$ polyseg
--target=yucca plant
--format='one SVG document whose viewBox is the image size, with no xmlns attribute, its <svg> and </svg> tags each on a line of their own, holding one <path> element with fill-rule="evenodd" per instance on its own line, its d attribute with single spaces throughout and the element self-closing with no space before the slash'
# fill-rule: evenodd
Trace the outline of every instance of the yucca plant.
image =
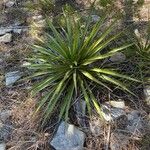
<svg viewBox="0 0 150 150">
<path fill-rule="evenodd" d="M 132 78 L 125 75 L 120 74 L 114 71 L 113 68 L 105 68 L 102 64 L 100 68 L 97 64 L 97 67 L 95 63 L 101 61 L 113 55 L 117 52 L 127 48 L 133 44 L 127 44 L 120 47 L 114 48 L 110 50 L 106 49 L 106 48 L 110 43 L 112 41 L 119 37 L 121 33 L 112 36 L 110 33 L 113 30 L 116 20 L 108 27 L 102 32 L 99 32 L 106 18 L 107 17 L 102 18 L 94 25 L 90 27 L 90 19 L 87 21 L 85 26 L 80 25 L 80 20 L 76 20 L 64 13 L 66 28 L 62 28 L 59 30 L 54 27 L 51 21 L 48 21 L 49 28 L 51 29 L 52 33 L 47 35 L 47 40 L 43 41 L 42 45 L 34 45 L 33 48 L 36 52 L 31 59 L 31 64 L 27 67 L 35 72 L 28 78 L 32 78 L 39 77 L 38 83 L 33 86 L 32 91 L 33 95 L 45 89 L 45 94 L 39 102 L 37 107 L 36 112 L 44 108 L 44 113 L 43 111 L 44 118 L 44 122 L 48 119 L 56 107 L 60 107 L 59 119 L 63 118 L 68 119 L 69 110 L 73 103 L 76 97 L 80 94 L 82 94 L 87 105 L 87 109 L 90 115 L 92 106 L 96 108 L 97 112 L 101 115 L 101 111 L 100 106 L 97 101 L 92 92 L 91 87 L 92 84 L 97 84 L 104 88 L 111 90 L 107 83 L 112 84 L 130 93 L 132 93 L 127 87 L 117 79 L 120 78 L 136 81 L 138 80 Z"/>
<path fill-rule="evenodd" d="M 143 80 L 147 79 L 147 77 L 149 78 L 150 73 L 149 69 L 150 71 L 150 23 L 148 26 L 147 32 L 147 36 L 146 34 L 144 38 L 141 34 L 140 34 L 138 30 L 135 31 L 135 35 L 134 38 L 135 46 L 134 44 L 135 48 L 134 49 L 136 50 L 137 54 L 137 56 L 139 60 L 137 63 L 142 74 L 144 75 L 141 75 L 145 77 L 144 78 Z"/>
<path fill-rule="evenodd" d="M 149 61 L 150 63 L 150 29 L 146 31 L 148 32 L 147 33 L 146 40 L 145 41 L 141 40 L 144 39 L 139 35 L 141 34 L 136 35 L 135 38 L 136 41 L 135 44 L 136 45 L 138 54 L 145 60 Z M 150 28 L 150 24 L 149 27 Z"/>
</svg>

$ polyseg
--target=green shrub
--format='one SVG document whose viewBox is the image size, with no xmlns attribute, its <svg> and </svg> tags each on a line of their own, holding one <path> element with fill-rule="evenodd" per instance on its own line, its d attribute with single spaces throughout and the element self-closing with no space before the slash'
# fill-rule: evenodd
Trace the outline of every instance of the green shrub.
<svg viewBox="0 0 150 150">
<path fill-rule="evenodd" d="M 31 64 L 27 67 L 35 72 L 30 78 L 39 77 L 40 81 L 32 87 L 32 91 L 33 95 L 45 89 L 47 92 L 40 101 L 37 108 L 36 112 L 44 108 L 44 122 L 49 118 L 54 109 L 59 106 L 60 110 L 59 118 L 65 117 L 67 121 L 69 110 L 73 103 L 75 99 L 79 94 L 83 94 L 90 115 L 92 106 L 94 106 L 99 114 L 101 115 L 100 107 L 92 92 L 91 87 L 95 84 L 99 85 L 104 88 L 111 90 L 107 83 L 112 84 L 128 92 L 133 94 L 127 87 L 118 80 L 118 78 L 129 79 L 127 80 L 138 81 L 132 78 L 125 75 L 122 75 L 116 72 L 111 68 L 104 68 L 102 62 L 117 52 L 127 48 L 133 44 L 127 44 L 117 48 L 109 49 L 107 47 L 112 41 L 120 37 L 121 33 L 114 35 L 110 35 L 110 34 L 114 27 L 116 20 L 108 27 L 100 33 L 99 32 L 106 18 L 102 18 L 94 25 L 90 26 L 90 18 L 83 27 L 80 23 L 80 21 L 74 19 L 68 15 L 64 13 L 66 28 L 62 28 L 61 30 L 56 29 L 50 21 L 47 22 L 53 34 L 47 34 L 47 40 L 43 41 L 42 45 L 34 45 L 33 47 L 36 52 L 31 59 Z"/>
</svg>

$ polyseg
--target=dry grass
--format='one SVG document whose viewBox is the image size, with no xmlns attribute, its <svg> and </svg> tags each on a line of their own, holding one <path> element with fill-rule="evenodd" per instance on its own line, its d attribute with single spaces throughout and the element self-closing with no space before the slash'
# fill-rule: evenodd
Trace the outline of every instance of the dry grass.
<svg viewBox="0 0 150 150">
<path fill-rule="evenodd" d="M 18 92 L 18 89 L 17 92 L 12 91 L 11 96 L 9 95 L 5 96 L 5 98 L 9 99 L 10 103 L 5 104 L 5 106 L 9 107 L 10 110 L 11 108 L 11 117 L 9 121 L 11 121 L 11 134 L 7 143 L 7 148 L 10 150 L 36 150 L 40 148 L 43 150 L 43 149 L 48 150 L 48 145 L 47 147 L 48 140 L 50 135 L 47 133 L 43 131 L 38 130 L 40 120 L 40 114 L 36 114 L 34 118 L 33 115 L 33 114 L 35 110 L 36 100 L 27 95 L 27 92 L 26 94 L 22 94 L 25 92 L 23 90 Z"/>
</svg>

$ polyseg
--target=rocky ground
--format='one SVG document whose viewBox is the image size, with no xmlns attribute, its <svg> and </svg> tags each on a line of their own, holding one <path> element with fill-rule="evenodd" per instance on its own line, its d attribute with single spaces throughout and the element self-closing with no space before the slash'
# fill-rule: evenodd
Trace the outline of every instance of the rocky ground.
<svg viewBox="0 0 150 150">
<path fill-rule="evenodd" d="M 57 150 L 83 150 L 81 149 L 96 150 L 103 149 L 103 146 L 107 150 L 110 145 L 111 150 L 137 150 L 139 149 L 148 150 L 150 146 L 150 128 L 149 130 L 150 122 L 149 110 L 150 98 L 150 85 L 147 85 L 142 91 L 145 96 L 141 99 L 131 103 L 131 107 L 126 101 L 126 99 L 119 97 L 103 104 L 104 117 L 107 122 L 102 122 L 97 116 L 93 116 L 92 120 L 86 125 L 84 123 L 78 128 L 71 124 L 67 124 L 63 122 L 59 125 L 55 117 L 44 130 L 38 130 L 38 122 L 40 115 L 33 119 L 32 118 L 32 114 L 34 110 L 36 101 L 38 100 L 38 96 L 34 98 L 31 97 L 28 91 L 32 84 L 30 81 L 22 82 L 15 82 L 24 75 L 25 71 L 21 66 L 27 64 L 26 58 L 30 53 L 30 45 L 35 42 L 35 38 L 41 34 L 45 23 L 45 21 L 41 13 L 37 10 L 34 11 L 28 7 L 29 3 L 34 3 L 29 0 L 1 0 L 0 3 L 0 82 L 0 150 L 6 150 L 4 149 L 13 150 L 51 150 L 53 146 Z M 147 0 L 142 8 L 140 8 L 140 18 L 141 16 L 140 24 L 147 22 L 150 2 Z M 126 57 L 123 53 L 118 53 L 116 56 L 111 58 L 111 62 L 120 61 L 125 61 Z M 138 24 L 137 18 L 131 18 Z M 84 112 L 79 112 L 78 108 L 77 111 L 84 116 Z M 98 16 L 94 16 L 95 21 Z M 137 102 L 137 107 L 133 104 Z M 145 103 L 149 104 L 145 105 Z"/>
</svg>

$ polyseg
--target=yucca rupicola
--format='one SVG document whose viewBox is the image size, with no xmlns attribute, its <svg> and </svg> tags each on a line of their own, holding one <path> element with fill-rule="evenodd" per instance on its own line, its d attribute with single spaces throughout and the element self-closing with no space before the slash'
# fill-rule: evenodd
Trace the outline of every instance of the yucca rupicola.
<svg viewBox="0 0 150 150">
<path fill-rule="evenodd" d="M 89 85 L 89 83 L 97 84 L 101 86 L 110 90 L 110 88 L 107 83 L 112 84 L 130 93 L 132 93 L 127 87 L 118 80 L 118 78 L 122 78 L 134 81 L 138 81 L 137 80 L 125 75 L 117 73 L 111 68 L 104 68 L 103 64 L 100 67 L 94 63 L 100 61 L 105 60 L 115 54 L 115 53 L 127 48 L 133 44 L 127 44 L 120 47 L 110 49 L 106 51 L 106 47 L 114 40 L 120 37 L 121 33 L 120 32 L 114 35 L 110 34 L 112 31 L 116 22 L 116 20 L 111 23 L 105 30 L 99 32 L 106 18 L 101 18 L 98 22 L 91 26 L 91 21 L 89 18 L 84 26 L 80 24 L 80 20 L 76 20 L 72 17 L 64 13 L 65 25 L 67 26 L 60 29 L 55 28 L 51 21 L 47 21 L 50 30 L 52 34 L 47 34 L 47 40 L 43 41 L 42 45 L 34 45 L 33 47 L 36 51 L 31 60 L 31 65 L 28 66 L 29 69 L 33 69 L 34 73 L 30 78 L 40 77 L 39 83 L 35 84 L 32 89 L 32 92 L 34 95 L 43 90 L 47 91 L 39 102 L 37 107 L 36 112 L 40 110 L 44 110 L 43 115 L 44 122 L 49 118 L 51 114 L 58 105 L 59 104 L 60 111 L 59 116 L 60 118 L 65 117 L 63 118 L 68 119 L 68 115 L 70 108 L 75 100 L 75 95 L 77 98 L 78 93 L 82 94 L 86 103 L 89 114 L 91 113 L 91 108 L 96 108 L 96 111 L 101 115 L 100 105 L 97 101 L 92 92 L 91 87 L 92 84 Z"/>
</svg>

